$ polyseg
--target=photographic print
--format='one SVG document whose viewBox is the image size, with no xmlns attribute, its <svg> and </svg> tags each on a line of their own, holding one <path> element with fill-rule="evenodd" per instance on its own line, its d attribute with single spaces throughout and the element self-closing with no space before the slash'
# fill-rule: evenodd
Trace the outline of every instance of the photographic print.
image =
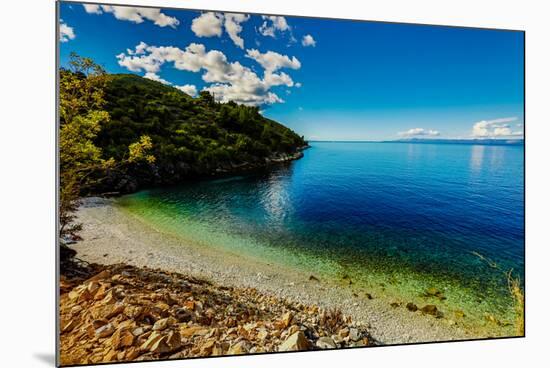
<svg viewBox="0 0 550 368">
<path fill-rule="evenodd" d="M 57 24 L 58 152 L 58 364 L 63 366 L 334 349 L 524 336 L 525 245 L 524 204 L 524 40 L 523 31 L 259 14 L 69 2 L 59 2 Z"/>
</svg>

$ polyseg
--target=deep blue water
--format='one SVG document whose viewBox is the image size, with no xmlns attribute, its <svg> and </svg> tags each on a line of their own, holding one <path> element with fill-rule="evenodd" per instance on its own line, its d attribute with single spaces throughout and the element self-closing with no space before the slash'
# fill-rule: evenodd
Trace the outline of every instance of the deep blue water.
<svg viewBox="0 0 550 368">
<path fill-rule="evenodd" d="M 276 258 L 278 254 L 304 255 L 325 261 L 334 272 L 387 273 L 406 272 L 471 287 L 486 296 L 503 289 L 502 276 L 471 253 L 477 252 L 496 262 L 505 270 L 513 268 L 523 276 L 524 241 L 523 147 L 437 144 L 313 142 L 302 159 L 261 174 L 188 184 L 183 186 L 145 191 L 121 199 L 120 203 L 142 216 L 173 231 L 243 252 L 261 248 Z"/>
</svg>

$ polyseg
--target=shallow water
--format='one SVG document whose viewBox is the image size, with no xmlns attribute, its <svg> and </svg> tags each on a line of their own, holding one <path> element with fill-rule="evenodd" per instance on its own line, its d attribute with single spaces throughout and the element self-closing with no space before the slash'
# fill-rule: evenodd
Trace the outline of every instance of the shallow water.
<svg viewBox="0 0 550 368">
<path fill-rule="evenodd" d="M 471 252 L 477 252 L 500 265 L 503 270 L 514 269 L 523 278 L 524 243 L 523 146 L 496 146 L 388 143 L 314 143 L 302 159 L 261 174 L 206 181 L 174 187 L 144 191 L 120 198 L 119 205 L 160 229 L 207 246 L 296 267 L 333 280 L 352 280 L 357 289 L 388 296 L 404 302 L 431 303 L 447 313 L 457 310 L 465 311 L 470 324 L 487 325 L 484 315 L 493 314 L 503 321 L 511 321 L 511 304 L 502 272 L 489 266 Z M 431 286 L 443 292 L 445 300 L 420 296 Z"/>
</svg>

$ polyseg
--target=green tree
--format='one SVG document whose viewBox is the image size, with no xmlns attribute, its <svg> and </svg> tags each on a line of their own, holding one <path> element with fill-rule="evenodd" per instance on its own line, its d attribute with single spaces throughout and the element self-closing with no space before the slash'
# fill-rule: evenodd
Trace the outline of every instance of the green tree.
<svg viewBox="0 0 550 368">
<path fill-rule="evenodd" d="M 144 160 L 148 162 L 154 162 L 154 157 L 147 153 L 152 147 L 151 137 L 142 136 L 138 142 L 131 144 L 128 148 L 128 154 L 125 160 L 117 162 L 112 158 L 104 159 L 102 150 L 93 143 L 103 124 L 110 120 L 109 113 L 103 109 L 106 102 L 104 90 L 108 77 L 103 69 L 88 58 L 84 58 L 72 53 L 70 57 L 69 68 L 60 70 L 60 130 L 59 134 L 60 184 L 59 208 L 60 236 L 73 234 L 81 229 L 81 225 L 74 222 L 75 218 L 74 214 L 78 206 L 78 200 L 83 189 L 98 182 L 94 173 L 118 167 L 127 163 L 132 163 Z"/>
</svg>

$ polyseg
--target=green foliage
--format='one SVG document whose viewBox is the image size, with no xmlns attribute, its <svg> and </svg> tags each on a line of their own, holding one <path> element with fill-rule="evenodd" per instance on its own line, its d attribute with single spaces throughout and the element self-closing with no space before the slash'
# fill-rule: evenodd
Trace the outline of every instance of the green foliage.
<svg viewBox="0 0 550 368">
<path fill-rule="evenodd" d="M 110 113 L 110 120 L 104 123 L 95 141 L 96 145 L 102 149 L 104 157 L 113 157 L 118 160 L 125 156 L 128 146 L 144 135 L 150 137 L 152 142 L 152 154 L 156 159 L 155 164 L 161 177 L 161 183 L 174 181 L 174 168 L 185 167 L 187 171 L 181 175 L 206 174 L 212 172 L 219 167 L 227 167 L 233 164 L 263 162 L 264 158 L 277 153 L 293 153 L 299 147 L 305 145 L 303 138 L 284 126 L 262 116 L 257 107 L 246 106 L 233 103 L 216 103 L 213 96 L 207 91 L 202 91 L 197 98 L 193 98 L 178 89 L 134 75 L 121 74 L 111 75 L 105 89 L 106 110 Z"/>
<path fill-rule="evenodd" d="M 120 168 L 126 164 L 144 161 L 149 162 L 154 162 L 154 157 L 148 153 L 152 147 L 151 139 L 146 136 L 140 137 L 138 142 L 134 143 L 127 147 L 128 156 L 118 161 L 105 157 L 101 148 L 95 145 L 94 141 L 104 125 L 109 121 L 110 117 L 109 113 L 103 109 L 105 102 L 104 88 L 109 78 L 100 66 L 96 65 L 91 59 L 81 57 L 72 53 L 68 69 L 60 69 L 60 121 L 59 144 L 60 172 L 60 202 L 59 206 L 60 224 L 60 236 L 73 234 L 81 229 L 81 225 L 76 223 L 74 213 L 78 206 L 78 200 L 83 190 L 97 184 L 107 170 Z"/>
</svg>

